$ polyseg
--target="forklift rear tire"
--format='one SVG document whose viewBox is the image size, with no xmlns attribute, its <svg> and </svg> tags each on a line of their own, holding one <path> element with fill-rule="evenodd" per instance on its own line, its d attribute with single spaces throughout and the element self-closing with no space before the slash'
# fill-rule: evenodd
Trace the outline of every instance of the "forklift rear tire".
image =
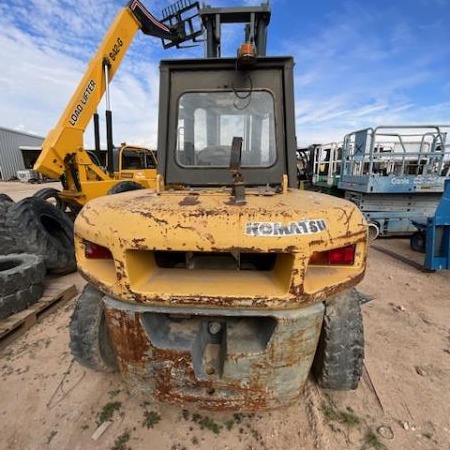
<svg viewBox="0 0 450 450">
<path fill-rule="evenodd" d="M 353 390 L 357 388 L 363 371 L 364 351 L 364 341 L 363 324 L 360 303 L 360 297 L 354 288 L 337 296 L 326 305 L 321 334 L 312 369 L 315 377 L 320 386 L 327 389 L 342 390 Z"/>
<path fill-rule="evenodd" d="M 117 372 L 117 365 L 114 353 L 112 349 L 106 323 L 103 304 L 103 294 L 91 285 L 87 284 L 79 297 L 70 322 L 70 346 L 72 354 L 77 362 L 82 365 L 95 371 L 110 372 Z"/>
<path fill-rule="evenodd" d="M 426 240 L 424 233 L 420 231 L 416 231 L 410 238 L 410 248 L 414 251 L 422 253 L 425 253 L 426 249 L 425 239 Z"/>
<path fill-rule="evenodd" d="M 133 181 L 121 181 L 113 186 L 108 190 L 107 194 L 110 195 L 126 192 L 145 188 L 141 184 Z"/>
</svg>

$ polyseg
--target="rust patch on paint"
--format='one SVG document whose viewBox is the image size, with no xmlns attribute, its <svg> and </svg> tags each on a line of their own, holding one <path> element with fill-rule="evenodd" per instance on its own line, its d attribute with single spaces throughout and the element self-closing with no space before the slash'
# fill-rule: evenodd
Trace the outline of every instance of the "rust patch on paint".
<svg viewBox="0 0 450 450">
<path fill-rule="evenodd" d="M 155 327 L 164 322 L 168 316 L 153 318 L 150 325 L 142 314 L 158 315 L 155 313 L 140 313 L 124 309 L 116 309 L 106 302 L 105 307 L 105 315 L 109 334 L 121 373 L 127 383 L 133 388 L 146 396 L 158 401 L 182 404 L 194 403 L 197 408 L 222 411 L 228 410 L 259 411 L 293 403 L 300 394 L 310 368 L 321 329 L 322 313 L 318 311 L 299 319 L 296 315 L 273 319 L 275 324 L 264 350 L 260 351 L 257 358 L 251 346 L 247 349 L 241 345 L 239 352 L 231 354 L 226 350 L 225 359 L 230 365 L 226 377 L 207 374 L 199 375 L 198 368 L 194 368 L 194 351 L 191 345 L 177 346 L 175 337 L 166 339 L 159 337 Z M 287 382 L 280 383 L 276 380 L 284 371 L 293 372 L 295 380 L 292 384 L 290 377 L 282 376 Z M 191 339 L 195 342 L 199 343 L 200 329 L 191 325 L 193 332 Z M 203 317 L 202 321 L 217 320 L 226 323 L 229 318 L 221 317 Z M 194 326 L 200 320 L 194 317 Z M 169 328 L 167 334 L 175 332 Z M 191 320 L 189 314 L 185 320 Z"/>
</svg>

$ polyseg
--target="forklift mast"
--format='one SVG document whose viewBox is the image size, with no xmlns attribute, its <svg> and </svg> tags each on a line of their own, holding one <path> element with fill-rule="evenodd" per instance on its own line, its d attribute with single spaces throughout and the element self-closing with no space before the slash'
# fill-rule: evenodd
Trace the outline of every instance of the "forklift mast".
<svg viewBox="0 0 450 450">
<path fill-rule="evenodd" d="M 245 23 L 245 42 L 255 45 L 256 56 L 266 56 L 267 31 L 267 27 L 270 21 L 271 13 L 268 3 L 264 3 L 257 7 L 214 8 L 208 5 L 203 6 L 200 11 L 200 17 L 203 25 L 206 31 L 206 54 L 207 58 L 216 58 L 221 56 L 221 25 L 226 24 Z"/>
<path fill-rule="evenodd" d="M 41 153 L 33 169 L 51 178 L 59 178 L 68 171 L 70 155 L 78 155 L 83 152 L 83 135 L 89 123 L 96 113 L 97 107 L 106 91 L 107 99 L 107 109 L 106 114 L 109 160 L 112 161 L 112 120 L 109 108 L 108 87 L 123 59 L 138 30 L 147 35 L 171 42 L 175 46 L 179 47 L 182 43 L 193 39 L 200 34 L 201 30 L 192 31 L 190 24 L 198 12 L 198 2 L 187 5 L 185 9 L 197 11 L 191 15 L 190 23 L 185 22 L 181 16 L 169 25 L 155 18 L 144 6 L 139 0 L 131 0 L 118 14 L 106 34 L 95 55 L 91 60 L 85 73 L 67 105 L 54 129 L 50 131 L 43 143 Z M 112 166 L 108 168 L 109 175 L 103 174 L 92 166 L 92 170 L 99 179 L 111 178 L 113 170 Z M 98 121 L 94 119 L 96 134 L 98 134 Z M 90 158 L 84 158 L 83 165 L 89 164 Z M 96 135 L 96 147 L 100 144 Z"/>
</svg>

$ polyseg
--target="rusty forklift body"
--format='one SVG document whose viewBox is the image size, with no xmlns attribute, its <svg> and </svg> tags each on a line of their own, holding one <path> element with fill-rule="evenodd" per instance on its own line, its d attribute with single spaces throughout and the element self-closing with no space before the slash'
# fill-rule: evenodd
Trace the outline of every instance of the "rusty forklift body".
<svg viewBox="0 0 450 450">
<path fill-rule="evenodd" d="M 84 206 L 75 223 L 75 243 L 79 270 L 91 285 L 101 292 L 109 344 L 120 372 L 133 389 L 156 400 L 182 403 L 193 402 L 202 407 L 216 409 L 261 410 L 289 404 L 298 398 L 312 365 L 320 337 L 327 305 L 337 301 L 362 279 L 365 269 L 367 249 L 367 224 L 356 206 L 342 199 L 297 189 L 295 156 L 296 146 L 292 57 L 258 57 L 248 65 L 241 66 L 237 58 L 216 58 L 161 62 L 158 156 L 159 183 L 155 190 L 141 190 L 95 199 Z"/>
</svg>

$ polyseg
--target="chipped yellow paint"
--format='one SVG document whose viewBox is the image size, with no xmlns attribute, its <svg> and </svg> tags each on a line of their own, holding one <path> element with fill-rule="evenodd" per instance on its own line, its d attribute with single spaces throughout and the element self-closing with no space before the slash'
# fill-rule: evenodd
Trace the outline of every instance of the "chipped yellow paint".
<svg viewBox="0 0 450 450">
<path fill-rule="evenodd" d="M 269 196 L 248 190 L 245 205 L 233 205 L 229 192 L 202 192 L 141 190 L 97 199 L 91 202 L 82 210 L 75 223 L 75 238 L 77 258 L 81 272 L 88 280 L 113 296 L 126 301 L 154 305 L 175 304 L 187 307 L 194 306 L 252 308 L 293 308 L 319 301 L 357 284 L 364 275 L 367 250 L 367 224 L 357 207 L 348 201 L 313 192 L 287 189 L 286 193 Z M 154 251 L 254 253 L 277 253 L 276 261 L 271 271 L 167 268 L 159 267 L 155 259 Z M 248 223 L 285 225 L 305 221 L 324 221 L 326 229 L 299 235 L 284 234 L 265 236 L 248 234 Z M 312 254 L 353 244 L 357 246 L 354 265 L 349 266 L 315 266 L 308 263 Z M 84 239 L 108 248 L 115 259 L 110 261 L 86 259 L 84 253 Z"/>
</svg>

